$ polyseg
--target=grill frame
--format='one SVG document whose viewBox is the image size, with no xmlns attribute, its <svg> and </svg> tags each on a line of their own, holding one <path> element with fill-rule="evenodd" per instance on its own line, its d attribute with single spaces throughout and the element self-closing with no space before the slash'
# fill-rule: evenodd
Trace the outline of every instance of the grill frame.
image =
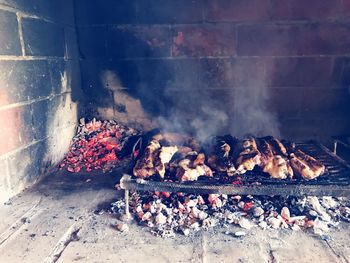
<svg viewBox="0 0 350 263">
<path fill-rule="evenodd" d="M 232 182 L 225 183 L 220 179 L 205 179 L 194 182 L 169 182 L 138 179 L 126 174 L 120 180 L 120 187 L 125 190 L 156 191 L 208 194 L 212 193 L 219 194 L 242 195 L 275 195 L 286 196 L 290 195 L 297 196 L 307 195 L 322 196 L 327 196 L 350 197 L 350 165 L 344 160 L 330 151 L 330 150 L 318 142 L 312 141 L 296 143 L 296 146 L 308 154 L 314 157 L 323 163 L 326 167 L 326 173 L 318 178 L 310 181 L 299 179 L 287 179 L 283 180 L 279 179 L 268 178 L 266 173 L 258 171 L 250 171 L 241 176 L 241 184 L 232 184 Z M 226 177 L 219 177 L 224 179 Z"/>
</svg>

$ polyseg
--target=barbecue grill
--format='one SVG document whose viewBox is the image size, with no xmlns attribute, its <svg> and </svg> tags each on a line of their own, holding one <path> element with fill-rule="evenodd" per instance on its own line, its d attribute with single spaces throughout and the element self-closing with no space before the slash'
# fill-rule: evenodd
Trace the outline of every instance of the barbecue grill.
<svg viewBox="0 0 350 263">
<path fill-rule="evenodd" d="M 130 175 L 126 174 L 121 179 L 120 184 L 121 188 L 125 190 L 126 213 L 129 214 L 128 208 L 129 190 L 150 191 L 179 192 L 198 194 L 219 194 L 242 195 L 277 195 L 286 196 L 290 195 L 297 196 L 307 195 L 322 196 L 350 196 L 350 165 L 323 145 L 315 141 L 305 142 L 296 143 L 296 146 L 306 153 L 312 156 L 321 162 L 326 166 L 326 173 L 315 179 L 309 181 L 302 179 L 285 179 L 285 180 L 269 178 L 267 174 L 259 170 L 248 171 L 237 180 L 237 177 L 217 176 L 212 178 L 204 177 L 200 177 L 200 180 L 193 182 L 177 182 L 159 181 L 139 179 L 134 178 Z"/>
</svg>

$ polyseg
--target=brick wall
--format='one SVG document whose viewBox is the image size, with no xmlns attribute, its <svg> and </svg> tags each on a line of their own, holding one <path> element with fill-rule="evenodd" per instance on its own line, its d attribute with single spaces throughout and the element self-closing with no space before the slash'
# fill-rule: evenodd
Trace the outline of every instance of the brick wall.
<svg viewBox="0 0 350 263">
<path fill-rule="evenodd" d="M 90 96 L 91 106 L 96 113 L 108 118 L 115 117 L 121 120 L 139 122 L 150 117 L 164 116 L 163 123 L 187 129 L 207 129 L 211 132 L 230 131 L 241 136 L 245 132 L 280 134 L 284 137 L 321 138 L 350 132 L 350 101 L 349 96 L 350 74 L 350 1 L 346 0 L 164 0 L 134 0 L 116 1 L 76 0 L 76 17 L 79 38 L 83 87 Z"/>
<path fill-rule="evenodd" d="M 80 79 L 77 42 L 74 20 L 72 1 L 16 0 L 0 0 L 0 139 L 0 201 L 6 200 L 34 182 L 62 158 L 73 136 L 77 119 Z"/>
</svg>

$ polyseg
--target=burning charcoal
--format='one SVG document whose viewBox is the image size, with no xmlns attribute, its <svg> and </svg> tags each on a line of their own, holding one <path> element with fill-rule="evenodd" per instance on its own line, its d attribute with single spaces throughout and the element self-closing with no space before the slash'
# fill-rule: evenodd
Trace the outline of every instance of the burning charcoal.
<svg viewBox="0 0 350 263">
<path fill-rule="evenodd" d="M 67 166 L 67 170 L 71 172 L 76 173 L 83 169 L 88 172 L 92 171 L 94 169 L 100 169 L 104 171 L 110 170 L 121 162 L 117 156 L 121 151 L 126 142 L 131 135 L 137 134 L 138 133 L 134 130 L 118 124 L 112 121 L 104 121 L 104 122 L 93 120 L 86 124 L 82 122 L 78 128 L 76 136 L 74 138 L 71 146 L 63 161 L 59 165 L 60 169 Z"/>
<path fill-rule="evenodd" d="M 152 218 L 152 214 L 150 212 L 146 212 L 142 217 L 142 219 L 140 220 L 144 221 L 148 221 Z"/>
<path fill-rule="evenodd" d="M 329 214 L 327 214 L 326 210 L 323 208 L 319 202 L 318 198 L 314 196 L 310 197 L 308 197 L 308 203 L 322 218 L 324 220 L 328 222 L 331 221 L 331 218 Z"/>
<path fill-rule="evenodd" d="M 272 228 L 276 229 L 280 228 L 283 220 L 282 220 L 279 218 L 272 217 L 267 219 L 268 223 Z"/>
<path fill-rule="evenodd" d="M 238 223 L 242 228 L 247 229 L 251 229 L 254 225 L 251 221 L 245 218 L 241 217 L 238 222 Z"/>
<path fill-rule="evenodd" d="M 264 214 L 265 211 L 260 207 L 255 207 L 253 213 L 254 217 L 259 217 Z"/>
<path fill-rule="evenodd" d="M 166 223 L 167 221 L 167 217 L 165 216 L 161 213 L 160 213 L 156 216 L 155 221 L 157 224 L 162 225 Z"/>
<path fill-rule="evenodd" d="M 267 228 L 267 223 L 265 221 L 261 221 L 258 225 L 262 230 L 263 228 L 263 230 Z"/>
<path fill-rule="evenodd" d="M 184 228 L 183 227 L 182 232 L 185 236 L 188 236 L 190 234 L 190 230 L 188 228 Z"/>
<path fill-rule="evenodd" d="M 309 215 L 315 218 L 319 215 L 318 214 L 316 211 L 312 210 L 310 210 L 309 213 Z"/>
<path fill-rule="evenodd" d="M 292 230 L 295 231 L 299 231 L 301 229 L 297 224 L 293 224 L 291 227 Z"/>
<path fill-rule="evenodd" d="M 316 234 L 323 235 L 324 233 L 329 231 L 329 228 L 328 223 L 317 218 L 314 222 L 313 227 L 313 229 Z"/>
<path fill-rule="evenodd" d="M 214 207 L 220 208 L 221 206 L 222 208 L 222 203 L 223 205 L 221 198 L 220 200 L 220 195 L 216 194 L 210 194 L 208 198 L 209 203 Z"/>
<path fill-rule="evenodd" d="M 290 212 L 288 208 L 289 207 L 283 207 L 281 211 L 281 214 L 282 218 L 288 221 L 290 218 Z"/>
<path fill-rule="evenodd" d="M 241 201 L 238 203 L 238 207 L 242 209 L 244 208 L 245 204 L 245 202 Z"/>
<path fill-rule="evenodd" d="M 323 206 L 327 209 L 335 208 L 339 206 L 339 203 L 333 198 L 328 196 L 324 196 L 324 198 L 323 196 L 321 200 L 322 206 Z"/>
<path fill-rule="evenodd" d="M 202 226 L 205 228 L 210 228 L 216 226 L 218 222 L 217 219 L 211 218 L 213 217 L 210 217 L 206 218 L 204 221 L 203 219 Z"/>
</svg>

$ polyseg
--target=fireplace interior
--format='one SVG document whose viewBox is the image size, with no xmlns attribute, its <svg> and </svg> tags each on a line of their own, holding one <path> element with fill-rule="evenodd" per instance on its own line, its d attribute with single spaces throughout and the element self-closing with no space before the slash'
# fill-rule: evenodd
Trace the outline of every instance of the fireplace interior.
<svg viewBox="0 0 350 263">
<path fill-rule="evenodd" d="M 344 0 L 117 0 L 0 0 L 0 262 L 72 262 L 141 261 L 168 262 L 188 261 L 281 262 L 310 262 L 316 259 L 322 262 L 346 262 L 350 261 L 349 226 L 345 225 L 321 238 L 298 231 L 284 232 L 253 230 L 253 234 L 235 235 L 233 230 L 217 230 L 163 240 L 152 236 L 133 224 L 128 225 L 128 235 L 123 227 L 115 227 L 116 216 L 103 209 L 123 193 L 113 188 L 126 170 L 125 166 L 115 167 L 111 173 L 105 174 L 100 170 L 67 172 L 67 166 L 59 166 L 71 151 L 72 139 L 77 140 L 77 128 L 101 120 L 108 120 L 140 132 L 158 128 L 165 132 L 183 133 L 204 143 L 212 136 L 230 134 L 240 138 L 250 135 L 260 137 L 269 135 L 297 142 L 315 140 L 333 151 L 333 141 L 338 140 L 337 154 L 344 160 L 345 167 L 350 160 L 350 101 L 350 1 Z"/>
</svg>

